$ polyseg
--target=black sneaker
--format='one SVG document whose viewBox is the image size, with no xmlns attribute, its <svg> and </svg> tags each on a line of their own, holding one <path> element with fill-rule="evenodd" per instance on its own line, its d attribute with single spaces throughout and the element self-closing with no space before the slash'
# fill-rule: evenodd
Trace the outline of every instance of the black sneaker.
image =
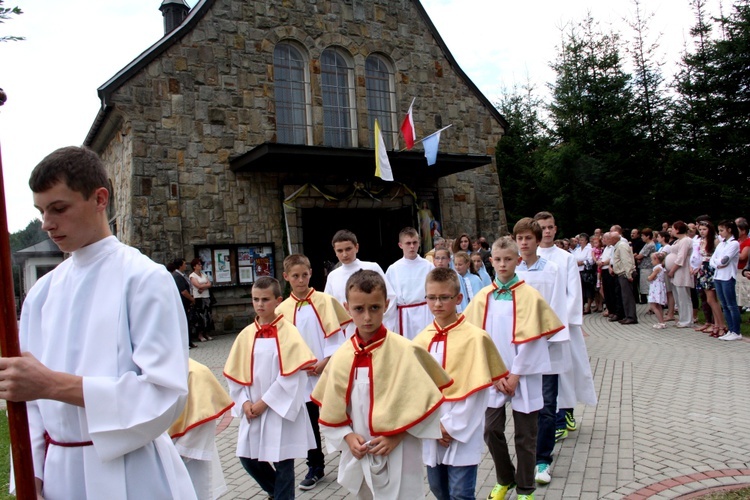
<svg viewBox="0 0 750 500">
<path fill-rule="evenodd" d="M 314 468 L 310 467 L 308 473 L 306 476 L 300 483 L 298 487 L 301 490 L 309 490 L 313 489 L 316 485 L 324 476 L 324 470 L 319 468 Z"/>
</svg>

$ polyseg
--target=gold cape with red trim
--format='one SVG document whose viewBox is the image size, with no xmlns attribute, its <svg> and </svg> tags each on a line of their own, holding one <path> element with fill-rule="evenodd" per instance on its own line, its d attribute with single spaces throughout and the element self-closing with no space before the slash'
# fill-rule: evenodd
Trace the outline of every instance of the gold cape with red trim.
<svg viewBox="0 0 750 500">
<path fill-rule="evenodd" d="M 491 386 L 493 382 L 507 376 L 509 372 L 505 366 L 499 353 L 492 340 L 485 331 L 465 320 L 465 316 L 460 315 L 457 321 L 441 330 L 434 322 L 417 335 L 413 340 L 414 343 L 429 351 L 432 342 L 436 335 L 443 334 L 445 343 L 444 348 L 443 367 L 452 379 L 454 383 L 442 392 L 447 401 L 460 401 L 481 390 Z"/>
<path fill-rule="evenodd" d="M 453 383 L 451 379 L 429 353 L 398 334 L 388 331 L 384 338 L 361 348 L 356 335 L 347 340 L 332 356 L 310 398 L 320 407 L 320 424 L 331 427 L 350 425 L 351 419 L 347 412 L 354 376 L 357 356 L 370 356 L 371 366 L 370 374 L 371 394 L 369 425 L 370 435 L 393 435 L 403 432 L 422 421 L 435 411 L 444 400 L 441 390 Z"/>
<path fill-rule="evenodd" d="M 519 281 L 509 289 L 512 295 L 514 316 L 513 325 L 513 343 L 519 344 L 535 340 L 541 337 L 553 335 L 565 327 L 538 291 L 523 281 Z M 465 311 L 464 314 L 469 322 L 485 330 L 488 308 L 491 300 L 496 300 L 491 295 L 498 287 L 493 283 L 479 291 L 474 297 Z"/>
<path fill-rule="evenodd" d="M 279 315 L 270 325 L 277 327 L 277 336 L 276 341 L 279 358 L 280 372 L 282 376 L 288 376 L 301 370 L 310 368 L 317 360 L 294 325 L 283 319 L 283 315 Z M 256 318 L 254 322 L 241 331 L 235 340 L 224 368 L 224 375 L 237 383 L 248 386 L 253 384 L 253 370 L 255 334 L 260 327 Z"/>
<path fill-rule="evenodd" d="M 292 323 L 296 325 L 296 313 L 300 302 L 307 301 L 313 308 L 317 317 L 319 325 L 327 338 L 341 330 L 341 327 L 351 322 L 351 318 L 341 303 L 333 297 L 327 294 L 315 290 L 311 288 L 311 290 L 308 295 L 301 299 L 296 298 L 293 294 L 279 305 L 276 310 L 276 314 L 283 314 L 286 318 L 290 318 Z"/>
<path fill-rule="evenodd" d="M 188 397 L 184 410 L 174 423 L 170 426 L 168 433 L 171 438 L 177 438 L 185 434 L 190 430 L 205 423 L 219 418 L 234 405 L 229 395 L 216 378 L 208 367 L 192 359 L 189 359 L 188 390 Z"/>
</svg>

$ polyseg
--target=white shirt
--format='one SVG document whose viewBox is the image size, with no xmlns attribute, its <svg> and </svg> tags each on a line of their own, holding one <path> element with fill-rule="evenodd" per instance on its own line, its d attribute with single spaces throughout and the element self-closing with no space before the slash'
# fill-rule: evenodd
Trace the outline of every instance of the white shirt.
<svg viewBox="0 0 750 500">
<path fill-rule="evenodd" d="M 738 260 L 739 262 L 739 249 L 740 245 L 733 236 L 728 239 L 720 242 L 710 260 L 710 264 L 716 269 L 714 276 L 714 280 L 725 281 L 732 279 L 736 279 Z M 722 262 L 726 257 L 727 263 L 722 265 Z"/>
<path fill-rule="evenodd" d="M 569 342 L 570 338 L 567 317 L 567 298 L 563 276 L 556 264 L 540 257 L 530 268 L 524 260 L 516 267 L 516 272 L 520 278 L 539 292 L 556 314 L 564 326 L 563 330 L 547 338 L 548 347 L 550 356 L 551 368 L 545 375 L 559 374 L 571 369 L 571 359 Z"/>
<path fill-rule="evenodd" d="M 447 448 L 438 444 L 437 440 L 431 439 L 425 439 L 422 443 L 422 455 L 424 464 L 431 467 L 441 464 L 456 466 L 478 465 L 481 461 L 484 450 L 483 434 L 485 421 L 485 411 L 489 400 L 490 388 L 486 388 L 471 395 L 463 400 L 454 402 L 446 401 L 440 407 L 440 422 L 453 439 Z M 445 341 L 431 343 L 430 352 L 438 363 L 442 363 L 445 346 Z"/>
<path fill-rule="evenodd" d="M 307 374 L 303 369 L 289 376 L 281 376 L 279 368 L 277 338 L 256 338 L 254 342 L 253 363 L 253 383 L 249 386 L 241 385 L 227 378 L 230 395 L 235 404 L 232 410 L 233 417 L 240 417 L 236 455 L 240 457 L 252 458 L 267 462 L 276 462 L 292 458 L 306 458 L 308 450 L 316 446 L 305 404 L 307 393 Z M 246 401 L 255 402 L 261 399 L 270 407 L 258 417 L 248 421 L 242 407 Z"/>
<path fill-rule="evenodd" d="M 390 331 L 396 331 L 398 318 L 397 313 L 396 293 L 390 283 L 382 269 L 377 263 L 373 262 L 362 261 L 355 259 L 351 264 L 343 264 L 328 275 L 324 292 L 334 297 L 342 304 L 346 304 L 346 283 L 350 276 L 360 269 L 372 270 L 379 273 L 385 280 L 387 291 L 387 298 L 390 302 L 383 319 L 383 323 Z M 356 327 L 353 322 L 346 325 L 345 333 L 347 338 L 354 334 Z"/>
<path fill-rule="evenodd" d="M 24 303 L 20 326 L 21 347 L 32 354 L 50 369 L 82 376 L 85 408 L 51 400 L 27 402 L 35 472 L 44 482 L 46 499 L 97 498 L 117 499 L 136 498 L 196 498 L 187 471 L 166 431 L 183 409 L 187 392 L 188 361 L 186 320 L 174 280 L 164 267 L 155 263 L 136 250 L 110 236 L 79 250 L 35 284 Z M 92 446 L 75 447 L 49 446 L 45 458 L 44 431 L 58 442 L 93 442 Z"/>
<path fill-rule="evenodd" d="M 386 273 L 387 280 L 392 286 L 396 294 L 398 320 L 394 331 L 411 340 L 432 322 L 434 318 L 425 302 L 425 283 L 427 274 L 435 268 L 433 264 L 418 255 L 415 259 L 401 258 L 389 267 Z"/>
</svg>

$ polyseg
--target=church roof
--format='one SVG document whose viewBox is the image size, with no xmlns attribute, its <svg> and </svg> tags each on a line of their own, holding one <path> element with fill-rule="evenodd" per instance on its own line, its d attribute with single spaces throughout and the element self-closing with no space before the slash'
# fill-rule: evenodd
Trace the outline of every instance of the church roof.
<svg viewBox="0 0 750 500">
<path fill-rule="evenodd" d="M 63 255 L 59 248 L 52 240 L 48 238 L 36 244 L 26 248 L 17 251 L 16 253 L 35 254 L 47 253 L 52 254 L 58 254 Z"/>
<path fill-rule="evenodd" d="M 111 100 L 113 93 L 184 36 L 189 33 L 214 4 L 216 0 L 200 0 L 190 11 L 181 25 L 152 45 L 97 89 L 102 106 L 84 141 L 84 145 L 91 146 L 110 112 Z M 507 130 L 508 126 L 507 121 L 460 67 L 429 17 L 419 0 L 411 0 L 413 4 L 452 68 L 475 95 L 494 118 Z"/>
</svg>

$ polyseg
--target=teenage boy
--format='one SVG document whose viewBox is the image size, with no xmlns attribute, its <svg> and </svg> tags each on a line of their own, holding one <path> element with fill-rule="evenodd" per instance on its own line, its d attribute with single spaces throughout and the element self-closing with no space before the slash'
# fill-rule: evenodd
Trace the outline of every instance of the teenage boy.
<svg viewBox="0 0 750 500">
<path fill-rule="evenodd" d="M 491 254 L 496 276 L 493 284 L 479 291 L 465 312 L 466 319 L 488 332 L 511 375 L 496 382 L 488 403 L 484 437 L 495 465 L 497 483 L 488 497 L 489 500 L 504 500 L 510 489 L 518 487 L 518 500 L 533 500 L 535 488 L 535 457 L 539 410 L 543 407 L 542 374 L 551 370 L 546 338 L 562 330 L 564 326 L 537 291 L 519 279 L 515 272 L 518 261 L 518 249 L 511 237 L 505 237 L 493 242 Z M 510 401 L 514 421 L 517 468 L 511 461 L 505 436 L 506 405 Z"/>
<path fill-rule="evenodd" d="M 26 401 L 37 494 L 49 498 L 196 498 L 187 470 L 165 431 L 182 412 L 187 394 L 187 323 L 176 287 L 170 273 L 137 250 L 121 243 L 111 233 L 106 209 L 110 201 L 109 178 L 98 156 L 88 148 L 64 147 L 44 158 L 32 171 L 29 182 L 36 208 L 41 212 L 42 228 L 59 248 L 72 256 L 38 281 L 24 301 L 20 324 L 20 345 L 26 356 L 0 359 L 0 395 L 10 401 Z"/>
<path fill-rule="evenodd" d="M 398 247 L 403 251 L 403 257 L 390 266 L 386 272 L 386 277 L 394 289 L 396 296 L 398 320 L 394 331 L 411 340 L 431 322 L 433 317 L 424 298 L 424 285 L 427 274 L 434 268 L 433 264 L 418 255 L 420 240 L 418 232 L 413 227 L 406 227 L 400 231 Z"/>
<path fill-rule="evenodd" d="M 455 382 L 443 391 L 446 402 L 441 406 L 440 417 L 442 437 L 438 439 L 423 440 L 423 460 L 426 466 L 430 489 L 437 499 L 475 499 L 477 471 L 484 450 L 483 435 L 486 410 L 489 398 L 489 388 L 508 373 L 492 340 L 485 331 L 467 322 L 464 316 L 457 313 L 456 309 L 461 300 L 458 276 L 450 269 L 436 268 L 427 275 L 425 286 L 425 296 L 435 320 L 414 339 L 414 343 L 428 350 Z"/>
<path fill-rule="evenodd" d="M 307 376 L 305 371 L 315 366 L 317 360 L 305 343 L 297 328 L 274 311 L 282 300 L 280 284 L 274 277 L 261 277 L 256 280 L 251 291 L 256 318 L 253 323 L 241 331 L 231 348 L 224 370 L 231 396 L 234 402 L 233 415 L 240 418 L 236 453 L 245 469 L 266 493 L 276 500 L 294 499 L 294 458 L 306 458 L 309 449 L 316 447 L 310 423 L 305 407 Z"/>
<path fill-rule="evenodd" d="M 311 402 L 309 397 L 330 357 L 344 341 L 342 326 L 350 323 L 351 319 L 342 304 L 331 296 L 315 290 L 309 286 L 312 271 L 309 259 L 302 254 L 293 254 L 284 259 L 284 279 L 293 287 L 290 296 L 280 304 L 276 311 L 297 327 L 305 342 L 319 361 L 307 373 L 306 405 L 315 438 L 316 447 L 309 450 L 307 454 L 308 473 L 298 486 L 302 490 L 311 490 L 324 476 L 324 455 L 322 451 L 318 421 L 318 406 Z"/>
<path fill-rule="evenodd" d="M 387 294 L 389 305 L 384 317 L 384 322 L 389 329 L 393 331 L 397 328 L 397 321 L 396 294 L 380 266 L 374 262 L 362 261 L 357 258 L 359 247 L 357 237 L 353 232 L 346 230 L 338 230 L 332 240 L 333 250 L 342 266 L 334 270 L 328 275 L 324 292 L 332 296 L 341 303 L 346 302 L 346 284 L 350 276 L 355 272 L 361 269 L 371 270 L 376 272 L 382 276 L 386 284 Z M 355 326 L 351 323 L 346 326 L 344 333 L 347 338 L 353 335 Z"/>
<path fill-rule="evenodd" d="M 461 285 L 462 301 L 459 307 L 459 312 L 463 312 L 473 298 L 483 287 L 481 280 L 478 276 L 470 272 L 471 261 L 468 253 L 461 251 L 454 254 L 454 268 L 459 277 L 459 281 Z"/>
<path fill-rule="evenodd" d="M 362 498 L 407 499 L 424 498 L 421 438 L 440 439 L 441 435 L 438 409 L 444 400 L 441 390 L 451 384 L 451 379 L 427 351 L 399 335 L 387 330 L 382 321 L 388 305 L 386 283 L 376 271 L 359 270 L 350 277 L 346 285 L 346 306 L 357 329 L 332 356 L 310 398 L 320 406 L 320 424 L 329 452 L 340 451 L 338 482 L 351 493 Z"/>
<path fill-rule="evenodd" d="M 571 368 L 570 340 L 567 326 L 567 304 L 565 292 L 565 283 L 557 265 L 537 255 L 538 245 L 542 238 L 541 226 L 531 218 L 526 217 L 518 221 L 513 228 L 513 236 L 519 249 L 521 261 L 516 270 L 519 277 L 538 291 L 554 311 L 565 327 L 561 331 L 547 338 L 551 370 L 542 375 L 544 405 L 539 414 L 536 457 L 535 481 L 540 484 L 547 484 L 551 481 L 550 468 L 555 441 L 556 421 L 559 374 L 566 372 Z"/>
<path fill-rule="evenodd" d="M 542 240 L 538 250 L 539 255 L 547 260 L 556 263 L 566 285 L 566 296 L 568 307 L 567 319 L 570 339 L 571 369 L 559 375 L 558 409 L 556 431 L 556 440 L 564 439 L 570 431 L 578 430 L 578 425 L 574 416 L 574 408 L 577 402 L 595 406 L 598 402 L 588 355 L 582 329 L 583 314 L 582 301 L 582 290 L 577 263 L 571 254 L 554 245 L 554 240 L 557 230 L 553 214 L 545 211 L 536 214 L 534 220 L 538 222 L 542 230 Z"/>
</svg>

